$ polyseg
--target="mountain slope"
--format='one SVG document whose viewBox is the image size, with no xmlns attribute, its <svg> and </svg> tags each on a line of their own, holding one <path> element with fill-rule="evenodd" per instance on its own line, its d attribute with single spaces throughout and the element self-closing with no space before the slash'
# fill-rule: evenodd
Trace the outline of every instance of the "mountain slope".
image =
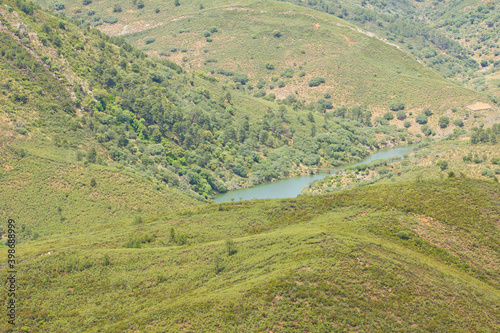
<svg viewBox="0 0 500 333">
<path fill-rule="evenodd" d="M 82 8 L 79 3 L 68 1 L 63 12 L 90 25 L 96 16 L 103 17 L 115 16 L 118 21 L 114 23 L 104 23 L 97 27 L 108 34 L 123 36 L 147 52 L 172 59 L 192 70 L 201 68 L 216 73 L 222 73 L 218 77 L 229 84 L 232 78 L 224 75 L 231 72 L 246 74 L 252 87 L 251 94 L 258 90 L 258 95 L 274 93 L 277 98 L 283 99 L 290 95 L 310 101 L 321 99 L 325 93 L 331 94 L 333 106 L 358 105 L 386 108 L 392 101 L 405 102 L 409 108 L 428 106 L 443 108 L 465 104 L 477 97 L 472 92 L 458 87 L 446 81 L 434 72 L 419 64 L 406 53 L 384 42 L 359 32 L 355 26 L 333 16 L 276 1 L 241 1 L 237 3 L 220 1 L 204 2 L 202 6 L 197 1 L 182 1 L 178 7 L 173 3 L 149 2 L 139 9 L 132 4 L 123 4 L 113 1 L 91 4 Z M 317 77 L 325 77 L 325 83 L 315 87 L 309 87 L 309 81 Z M 122 12 L 112 12 L 117 5 L 121 6 Z M 245 85 L 239 89 L 249 90 L 250 85 Z"/>
</svg>

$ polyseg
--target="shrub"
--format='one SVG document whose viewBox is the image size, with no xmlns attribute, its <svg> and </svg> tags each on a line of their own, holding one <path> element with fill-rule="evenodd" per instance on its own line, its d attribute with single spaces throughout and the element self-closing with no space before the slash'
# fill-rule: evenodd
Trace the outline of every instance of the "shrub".
<svg viewBox="0 0 500 333">
<path fill-rule="evenodd" d="M 115 4 L 113 8 L 113 12 L 122 12 L 122 9 L 120 5 L 119 4 Z"/>
<path fill-rule="evenodd" d="M 318 86 L 323 83 L 325 83 L 325 79 L 321 77 L 316 77 L 312 79 L 308 82 L 309 87 L 314 87 Z"/>
<path fill-rule="evenodd" d="M 402 120 L 406 119 L 406 112 L 403 110 L 399 110 L 396 115 L 396 116 L 398 120 Z"/>
<path fill-rule="evenodd" d="M 274 30 L 272 34 L 274 37 L 279 38 L 283 35 L 282 34 L 279 30 Z"/>
<path fill-rule="evenodd" d="M 275 68 L 274 64 L 268 62 L 268 64 L 267 62 L 265 66 L 266 68 L 266 69 L 270 70 L 274 70 Z"/>
<path fill-rule="evenodd" d="M 440 118 L 438 123 L 441 128 L 445 128 L 448 127 L 450 121 L 448 117 L 447 116 L 444 116 L 440 117 Z"/>
<path fill-rule="evenodd" d="M 423 113 L 428 117 L 432 116 L 433 114 L 433 113 L 429 107 L 425 107 L 427 108 L 424 108 Z"/>
<path fill-rule="evenodd" d="M 428 119 L 426 115 L 424 114 L 418 114 L 416 118 L 416 122 L 422 125 L 427 123 Z"/>
<path fill-rule="evenodd" d="M 226 242 L 226 249 L 228 253 L 228 256 L 230 256 L 236 253 L 237 252 L 236 248 L 235 243 L 232 239 L 227 239 Z"/>
<path fill-rule="evenodd" d="M 447 169 L 448 167 L 448 162 L 444 160 L 440 160 L 436 163 L 436 167 L 437 166 L 443 171 Z"/>
<path fill-rule="evenodd" d="M 395 111 L 404 110 L 405 108 L 405 104 L 401 102 L 394 102 L 390 104 L 389 107 L 390 110 Z"/>
<path fill-rule="evenodd" d="M 92 3 L 92 0 L 83 0 L 82 3 L 84 5 L 88 5 Z"/>
<path fill-rule="evenodd" d="M 156 39 L 152 37 L 146 37 L 145 40 L 145 44 L 147 45 L 155 42 Z"/>
<path fill-rule="evenodd" d="M 388 112 L 384 114 L 384 119 L 388 120 L 389 121 L 393 119 L 394 119 L 394 115 L 390 112 Z"/>
<path fill-rule="evenodd" d="M 111 16 L 111 17 L 104 18 L 103 21 L 107 23 L 112 24 L 116 23 L 119 20 L 115 17 Z"/>
<path fill-rule="evenodd" d="M 457 119 L 454 121 L 454 125 L 459 127 L 463 127 L 464 125 L 464 123 L 462 119 Z"/>
<path fill-rule="evenodd" d="M 404 127 L 407 128 L 411 127 L 411 122 L 409 121 L 405 121 L 404 123 Z"/>
</svg>

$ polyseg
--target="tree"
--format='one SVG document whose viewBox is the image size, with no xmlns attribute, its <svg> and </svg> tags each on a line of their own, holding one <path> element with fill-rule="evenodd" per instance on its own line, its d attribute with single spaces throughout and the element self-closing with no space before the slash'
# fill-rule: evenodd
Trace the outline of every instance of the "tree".
<svg viewBox="0 0 500 333">
<path fill-rule="evenodd" d="M 91 178 L 90 185 L 91 187 L 95 187 L 97 185 L 96 180 L 95 178 Z"/>
<path fill-rule="evenodd" d="M 180 4 L 179 0 L 174 0 L 174 5 L 177 6 L 175 7 L 180 6 Z"/>
<path fill-rule="evenodd" d="M 389 109 L 392 111 L 397 111 L 406 109 L 405 108 L 405 104 L 401 102 L 394 102 L 389 105 Z"/>
<path fill-rule="evenodd" d="M 432 116 L 433 114 L 433 113 L 429 107 L 425 107 L 427 108 L 424 108 L 423 112 L 425 116 L 426 115 L 428 117 Z"/>
<path fill-rule="evenodd" d="M 231 239 L 227 239 L 226 242 L 226 248 L 228 255 L 229 257 L 237 252 L 237 250 L 235 246 L 235 242 Z"/>
<path fill-rule="evenodd" d="M 441 128 L 444 128 L 448 127 L 450 120 L 447 116 L 444 116 L 440 117 L 440 118 L 438 123 Z"/>
<path fill-rule="evenodd" d="M 398 120 L 402 120 L 406 119 L 406 112 L 403 110 L 399 110 L 396 115 L 396 116 Z"/>
<path fill-rule="evenodd" d="M 94 163 L 96 162 L 97 154 L 95 148 L 91 147 L 87 153 L 87 162 L 90 163 Z"/>
<path fill-rule="evenodd" d="M 313 113 L 311 112 L 309 112 L 307 116 L 309 122 L 313 123 L 315 122 Z"/>
<path fill-rule="evenodd" d="M 448 162 L 444 160 L 440 160 L 436 163 L 436 167 L 437 165 L 441 170 L 442 171 L 446 170 L 448 167 Z"/>
<path fill-rule="evenodd" d="M 404 127 L 407 128 L 411 127 L 411 122 L 409 121 L 405 121 L 404 123 Z"/>
<path fill-rule="evenodd" d="M 122 9 L 120 5 L 119 4 L 115 4 L 113 8 L 113 12 L 122 12 Z"/>
</svg>

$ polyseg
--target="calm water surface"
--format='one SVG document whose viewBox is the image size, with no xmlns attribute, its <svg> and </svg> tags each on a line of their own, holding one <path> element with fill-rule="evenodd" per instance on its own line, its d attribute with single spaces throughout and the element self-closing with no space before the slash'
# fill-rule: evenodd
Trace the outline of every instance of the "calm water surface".
<svg viewBox="0 0 500 333">
<path fill-rule="evenodd" d="M 218 203 L 227 202 L 234 200 L 237 201 L 241 200 L 262 199 L 289 198 L 298 196 L 303 188 L 307 186 L 313 181 L 325 178 L 329 174 L 323 173 L 313 175 L 308 175 L 289 178 L 263 184 L 250 188 L 246 188 L 229 192 L 215 196 L 214 201 Z M 389 149 L 380 150 L 364 159 L 359 162 L 343 165 L 334 169 L 341 170 L 347 167 L 369 162 L 379 159 L 385 159 L 393 157 L 401 157 L 411 151 L 414 146 L 408 146 Z"/>
</svg>

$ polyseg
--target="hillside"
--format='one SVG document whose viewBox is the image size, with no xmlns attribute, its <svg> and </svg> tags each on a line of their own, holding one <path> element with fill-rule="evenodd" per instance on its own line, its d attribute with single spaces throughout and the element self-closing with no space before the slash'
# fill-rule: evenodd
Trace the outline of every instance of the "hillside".
<svg viewBox="0 0 500 333">
<path fill-rule="evenodd" d="M 310 165 L 336 164 L 359 159 L 384 144 L 377 141 L 371 122 L 372 113 L 361 108 L 348 110 L 340 117 L 323 114 L 298 103 L 279 103 L 253 97 L 236 89 L 229 89 L 213 76 L 202 72 L 188 73 L 170 60 L 151 60 L 143 53 L 120 39 L 103 35 L 99 31 L 81 27 L 61 17 L 56 17 L 26 3 L 24 8 L 7 6 L 0 9 L 2 17 L 2 99 L 6 106 L 1 111 L 3 144 L 43 158 L 64 157 L 63 161 L 85 167 L 92 165 L 106 166 L 119 173 L 122 169 L 151 180 L 158 189 L 179 188 L 193 198 L 207 199 L 213 194 L 282 177 L 306 172 Z M 407 131 L 399 132 L 393 127 L 387 130 L 393 140 L 408 140 L 412 135 Z M 8 164 L 3 166 L 4 172 L 11 170 Z"/>
<path fill-rule="evenodd" d="M 66 7 L 56 11 L 81 22 L 93 26 L 110 35 L 120 35 L 149 54 L 165 59 L 170 59 L 192 71 L 200 69 L 213 73 L 221 82 L 260 97 L 267 95 L 279 99 L 292 98 L 314 102 L 324 99 L 325 94 L 330 94 L 332 107 L 351 106 L 373 107 L 381 111 L 387 109 L 391 102 L 404 102 L 410 110 L 428 106 L 444 111 L 454 106 L 464 106 L 479 96 L 445 80 L 435 72 L 417 62 L 409 53 L 390 43 L 377 38 L 349 23 L 334 16 L 278 1 L 241 1 L 237 2 L 217 1 L 181 1 L 177 7 L 174 1 L 165 3 L 158 1 L 124 3 L 116 1 L 94 2 L 82 6 L 80 1 L 60 1 Z M 323 78 L 326 82 L 318 81 L 317 87 L 314 78 Z M 48 2 L 39 2 L 50 7 Z"/>
<path fill-rule="evenodd" d="M 363 1 L 357 0 L 330 1 L 332 0 L 306 1 L 287 0 L 287 2 L 304 6 L 342 18 L 373 32 L 408 51 L 444 76 L 479 91 L 485 91 L 497 102 L 500 92 L 498 85 L 498 73 L 500 69 L 500 49 L 498 45 L 498 37 L 494 31 L 498 29 L 499 7 L 492 1 L 482 1 L 466 0 L 454 1 L 448 0 L 435 2 L 425 1 L 396 1 L 388 2 L 376 0 Z"/>
<path fill-rule="evenodd" d="M 23 261 L 19 266 L 19 328 L 32 332 L 56 331 L 60 332 L 87 331 L 137 331 L 141 332 L 214 331 L 375 331 L 444 331 L 497 331 L 500 326 L 496 309 L 500 305 L 498 257 L 499 184 L 491 182 L 459 178 L 441 182 L 411 182 L 372 187 L 330 195 L 284 200 L 243 202 L 184 209 L 150 218 L 139 224 L 118 225 L 108 228 L 73 234 L 70 238 L 58 238 L 25 242 L 18 252 Z M 2 330 L 8 329 L 2 316 Z"/>
</svg>

